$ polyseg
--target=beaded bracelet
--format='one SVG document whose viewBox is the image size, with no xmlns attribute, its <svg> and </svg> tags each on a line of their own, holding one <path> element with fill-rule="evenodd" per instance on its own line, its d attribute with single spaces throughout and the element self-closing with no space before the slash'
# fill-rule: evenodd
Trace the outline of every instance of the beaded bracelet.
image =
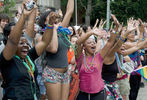
<svg viewBox="0 0 147 100">
<path fill-rule="evenodd" d="M 127 40 L 125 39 L 123 40 L 120 35 L 120 40 L 124 42 Z"/>
<path fill-rule="evenodd" d="M 53 25 L 47 24 L 45 28 L 42 29 L 43 33 L 46 29 L 53 29 Z"/>
<path fill-rule="evenodd" d="M 119 33 L 113 30 L 112 33 L 117 34 Z"/>
<path fill-rule="evenodd" d="M 126 39 L 126 36 L 123 35 L 122 38 Z"/>
<path fill-rule="evenodd" d="M 113 33 L 117 35 L 119 33 L 117 32 Z"/>
<path fill-rule="evenodd" d="M 53 29 L 53 25 L 47 24 L 46 27 L 46 29 Z"/>
</svg>

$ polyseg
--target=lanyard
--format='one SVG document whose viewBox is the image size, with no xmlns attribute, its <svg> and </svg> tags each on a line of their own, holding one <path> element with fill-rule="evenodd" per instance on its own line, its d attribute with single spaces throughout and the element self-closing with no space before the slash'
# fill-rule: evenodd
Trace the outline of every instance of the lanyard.
<svg viewBox="0 0 147 100">
<path fill-rule="evenodd" d="M 26 56 L 27 59 L 30 63 L 32 67 L 32 71 L 34 72 L 35 70 L 35 66 L 33 62 L 32 61 L 29 56 Z M 15 56 L 16 58 L 22 61 L 26 68 L 30 71 L 31 71 L 31 70 L 28 64 L 22 60 L 17 56 Z"/>
<path fill-rule="evenodd" d="M 17 56 L 15 56 L 16 58 L 19 59 L 20 61 L 22 61 L 25 66 L 28 69 L 29 78 L 30 78 L 31 93 L 32 92 L 34 99 L 34 100 L 37 100 L 37 97 L 36 97 L 36 84 L 35 84 L 34 71 L 35 71 L 35 66 L 34 63 L 32 61 L 29 56 L 26 56 L 26 59 L 25 60 L 28 61 L 28 64 L 24 61 L 20 59 L 20 57 Z M 32 86 L 31 75 L 33 79 L 33 82 L 35 86 L 35 94 L 33 89 L 33 86 Z M 32 65 L 29 67 L 29 62 Z M 32 66 L 32 67 L 31 67 Z"/>
</svg>

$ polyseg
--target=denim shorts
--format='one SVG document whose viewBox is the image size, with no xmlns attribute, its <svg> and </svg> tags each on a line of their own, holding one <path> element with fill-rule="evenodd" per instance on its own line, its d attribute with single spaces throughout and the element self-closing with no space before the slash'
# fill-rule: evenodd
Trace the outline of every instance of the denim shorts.
<svg viewBox="0 0 147 100">
<path fill-rule="evenodd" d="M 41 95 L 45 95 L 46 93 L 46 89 L 44 84 L 43 81 L 42 75 L 38 74 L 37 79 L 40 91 L 40 92 Z"/>
<path fill-rule="evenodd" d="M 58 72 L 53 69 L 49 67 L 45 67 L 43 71 L 43 76 L 42 74 L 43 80 L 44 82 L 55 83 L 62 83 L 63 84 L 70 83 L 70 73 L 69 69 L 64 73 L 62 73 Z"/>
</svg>

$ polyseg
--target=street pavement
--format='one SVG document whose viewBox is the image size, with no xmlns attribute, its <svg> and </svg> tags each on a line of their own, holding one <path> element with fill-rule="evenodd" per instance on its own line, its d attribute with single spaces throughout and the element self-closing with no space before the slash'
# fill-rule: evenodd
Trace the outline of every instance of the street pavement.
<svg viewBox="0 0 147 100">
<path fill-rule="evenodd" d="M 137 100 L 147 100 L 147 83 L 146 81 L 145 86 L 144 88 L 140 88 Z"/>
<path fill-rule="evenodd" d="M 147 83 L 146 81 L 145 86 L 146 87 L 140 88 L 137 100 L 147 100 Z M 0 87 L 0 100 L 2 100 L 2 89 Z M 0 85 L 1 85 L 1 84 L 0 83 Z"/>
</svg>

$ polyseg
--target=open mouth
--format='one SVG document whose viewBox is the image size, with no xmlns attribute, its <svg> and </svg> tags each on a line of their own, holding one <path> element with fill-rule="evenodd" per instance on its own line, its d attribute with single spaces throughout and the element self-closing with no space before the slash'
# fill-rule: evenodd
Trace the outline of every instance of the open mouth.
<svg viewBox="0 0 147 100">
<path fill-rule="evenodd" d="M 22 49 L 21 53 L 24 55 L 27 55 L 28 51 L 28 49 Z"/>
<path fill-rule="evenodd" d="M 91 49 L 95 49 L 95 47 L 91 47 Z"/>
<path fill-rule="evenodd" d="M 121 50 L 126 50 L 123 48 L 121 48 Z"/>
<path fill-rule="evenodd" d="M 92 49 L 90 50 L 96 50 L 96 47 L 94 46 L 90 48 Z"/>
</svg>

